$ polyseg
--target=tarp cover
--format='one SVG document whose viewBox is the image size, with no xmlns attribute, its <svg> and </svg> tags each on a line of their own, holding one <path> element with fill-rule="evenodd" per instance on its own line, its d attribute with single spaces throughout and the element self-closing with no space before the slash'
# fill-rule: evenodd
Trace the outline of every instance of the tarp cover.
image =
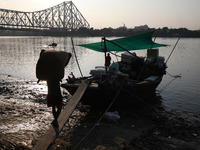
<svg viewBox="0 0 200 150">
<path fill-rule="evenodd" d="M 112 40 L 110 40 L 110 41 L 115 43 L 120 46 L 124 48 L 124 49 L 121 48 L 110 42 L 106 41 L 106 46 L 107 50 L 106 52 L 113 51 L 119 52 L 126 51 L 123 49 L 129 50 L 136 50 L 147 49 L 159 47 L 167 46 L 167 45 L 155 43 L 152 40 L 152 36 L 153 32 L 149 32 L 142 34 L 128 37 Z M 78 45 L 80 46 L 91 49 L 97 51 L 101 52 L 105 52 L 105 48 L 104 43 L 105 42 L 100 42 L 96 43 L 92 43 L 90 44 Z"/>
</svg>

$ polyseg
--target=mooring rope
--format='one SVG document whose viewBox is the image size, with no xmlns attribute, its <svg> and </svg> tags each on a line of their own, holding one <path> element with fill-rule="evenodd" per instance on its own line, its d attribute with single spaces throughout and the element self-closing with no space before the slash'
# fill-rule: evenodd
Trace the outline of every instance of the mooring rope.
<svg viewBox="0 0 200 150">
<path fill-rule="evenodd" d="M 159 90 L 160 93 L 164 91 L 167 87 L 168 86 L 177 78 L 174 78 L 168 82 L 165 86 L 163 86 L 161 90 Z"/>
<path fill-rule="evenodd" d="M 174 78 L 167 83 L 167 84 L 163 86 L 161 90 L 159 90 L 160 93 L 164 91 L 167 87 L 168 86 L 176 79 L 179 78 L 181 78 L 181 74 L 177 75 L 171 75 L 170 73 L 166 72 L 169 76 L 173 77 Z"/>
<path fill-rule="evenodd" d="M 122 90 L 124 91 L 131 96 L 138 99 L 139 100 L 144 103 L 150 106 L 151 107 L 155 107 L 153 105 L 147 102 L 140 97 L 135 94 L 128 92 L 130 91 L 124 90 Z"/>
<path fill-rule="evenodd" d="M 143 111 L 139 113 L 137 113 L 135 112 L 134 114 L 137 118 L 142 119 L 142 117 L 140 116 L 144 111 L 146 113 L 150 111 L 155 108 L 156 108 L 156 105 L 152 105 L 152 104 L 146 101 L 142 98 L 135 94 L 130 92 L 131 91 L 125 90 L 123 88 L 124 93 L 125 92 L 134 98 L 135 98 L 140 101 L 140 102 L 145 104 L 149 106 L 148 109 L 146 109 Z M 145 127 L 145 123 L 144 123 L 142 124 L 140 125 L 144 127 Z M 144 120 L 147 121 L 149 120 Z M 132 104 L 134 104 L 133 102 Z"/>
<path fill-rule="evenodd" d="M 166 73 L 172 77 L 176 78 L 180 78 L 181 76 L 181 74 L 177 75 L 173 75 L 167 72 Z"/>
<path fill-rule="evenodd" d="M 81 140 L 73 149 L 74 150 L 82 143 L 93 130 L 99 123 L 101 121 L 105 114 L 110 108 L 113 104 L 117 98 L 122 89 L 124 85 L 123 83 L 115 96 L 113 100 L 103 114 L 94 125 L 87 133 Z"/>
</svg>

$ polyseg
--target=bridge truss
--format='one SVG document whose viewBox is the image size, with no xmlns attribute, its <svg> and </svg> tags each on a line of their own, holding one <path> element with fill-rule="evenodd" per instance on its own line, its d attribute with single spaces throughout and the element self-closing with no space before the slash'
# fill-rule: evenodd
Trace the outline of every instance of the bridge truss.
<svg viewBox="0 0 200 150">
<path fill-rule="evenodd" d="M 40 11 L 31 12 L 13 11 L 15 10 L 0 9 L 0 27 L 3 28 L 24 29 L 38 29 L 57 30 L 65 30 L 69 31 L 76 30 L 83 27 L 85 28 L 89 28 L 90 26 L 88 22 L 86 20 L 73 3 L 72 1 L 67 1 L 53 7 L 45 9 Z"/>
</svg>

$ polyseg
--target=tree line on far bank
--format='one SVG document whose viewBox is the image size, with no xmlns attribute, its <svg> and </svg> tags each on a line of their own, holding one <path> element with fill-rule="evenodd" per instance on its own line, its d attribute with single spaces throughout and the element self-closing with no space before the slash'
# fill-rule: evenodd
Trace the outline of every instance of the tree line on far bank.
<svg viewBox="0 0 200 150">
<path fill-rule="evenodd" d="M 24 35 L 29 36 L 41 36 L 39 35 L 46 36 L 79 36 L 84 37 L 82 36 L 99 37 L 109 37 L 113 36 L 117 37 L 126 36 L 130 36 L 135 35 L 146 32 L 155 31 L 153 36 L 158 37 L 192 37 L 196 38 L 200 37 L 200 29 L 198 30 L 190 30 L 186 28 L 177 28 L 179 29 L 166 27 L 155 29 L 157 28 L 149 28 L 147 25 L 139 26 L 132 28 L 127 28 L 125 25 L 114 29 L 114 28 L 109 27 L 109 28 L 96 29 L 92 28 L 78 28 L 80 29 L 70 31 L 61 29 L 43 30 L 23 29 L 9 29 L 1 28 L 0 36 L 8 35 L 11 36 L 13 35 L 16 36 Z"/>
<path fill-rule="evenodd" d="M 168 27 L 158 28 L 159 29 L 153 28 L 128 28 L 124 26 L 115 29 L 111 28 L 96 29 L 90 28 L 91 29 L 82 28 L 78 29 L 80 30 L 74 31 L 74 34 L 82 36 L 128 36 L 135 35 L 146 32 L 155 31 L 153 36 L 160 37 L 200 37 L 200 30 L 190 30 L 186 28 L 182 28 L 174 29 L 173 28 L 169 29 Z"/>
</svg>

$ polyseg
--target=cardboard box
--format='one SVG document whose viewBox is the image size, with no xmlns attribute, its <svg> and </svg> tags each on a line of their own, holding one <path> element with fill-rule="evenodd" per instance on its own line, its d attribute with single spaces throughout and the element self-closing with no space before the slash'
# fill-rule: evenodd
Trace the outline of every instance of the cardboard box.
<svg viewBox="0 0 200 150">
<path fill-rule="evenodd" d="M 147 58 L 150 59 L 154 58 L 158 56 L 159 56 L 159 49 L 147 49 Z"/>
</svg>

